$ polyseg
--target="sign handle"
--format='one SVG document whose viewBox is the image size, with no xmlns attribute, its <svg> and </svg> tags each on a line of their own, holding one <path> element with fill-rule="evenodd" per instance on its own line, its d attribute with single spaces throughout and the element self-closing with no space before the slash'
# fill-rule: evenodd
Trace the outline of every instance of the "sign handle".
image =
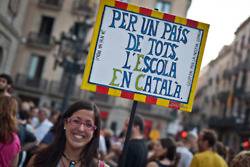
<svg viewBox="0 0 250 167">
<path fill-rule="evenodd" d="M 125 156 L 126 156 L 128 149 L 128 142 L 131 136 L 131 132 L 134 120 L 135 113 L 136 111 L 138 101 L 137 103 L 137 101 L 133 101 L 132 110 L 131 110 L 129 122 L 127 130 L 126 137 L 124 143 L 122 154 L 122 156 L 119 163 L 119 167 L 124 167 L 125 162 L 126 158 Z"/>
</svg>

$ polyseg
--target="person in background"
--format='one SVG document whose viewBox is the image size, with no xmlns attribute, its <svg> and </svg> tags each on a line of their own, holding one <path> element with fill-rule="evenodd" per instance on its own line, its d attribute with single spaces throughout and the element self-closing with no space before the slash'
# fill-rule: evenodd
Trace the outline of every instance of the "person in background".
<svg viewBox="0 0 250 167">
<path fill-rule="evenodd" d="M 107 147 L 105 142 L 104 133 L 104 129 L 101 129 L 100 133 L 99 142 L 99 150 L 100 156 L 103 160 L 104 157 L 107 153 Z"/>
<path fill-rule="evenodd" d="M 46 108 L 40 108 L 38 114 L 39 124 L 35 130 L 35 133 L 34 133 L 37 139 L 37 140 L 39 144 L 41 140 L 42 140 L 53 125 L 48 119 L 50 115 L 50 111 Z"/>
<path fill-rule="evenodd" d="M 107 153 L 104 157 L 105 162 L 112 167 L 116 167 L 118 166 L 119 156 L 120 156 L 122 151 L 122 147 L 123 139 L 118 138 L 113 136 L 113 134 L 111 130 L 110 129 L 106 129 L 104 132 L 105 144 L 106 142 L 107 149 Z"/>
<path fill-rule="evenodd" d="M 186 144 L 189 149 L 189 151 L 193 154 L 197 153 L 198 151 L 198 134 L 196 132 L 192 131 L 191 131 L 187 133 L 189 134 L 187 136 L 188 140 L 188 144 L 187 142 Z"/>
<path fill-rule="evenodd" d="M 0 74 L 0 96 L 4 95 L 5 96 L 11 96 L 12 88 L 13 81 L 11 77 L 12 76 L 10 76 L 6 74 Z"/>
<path fill-rule="evenodd" d="M 45 148 L 46 147 L 52 143 L 53 143 L 53 142 L 55 138 L 56 131 L 58 128 L 60 124 L 60 121 L 62 117 L 62 116 L 61 112 L 60 115 L 58 117 L 56 123 L 55 121 L 53 126 L 45 136 L 42 140 L 39 145 L 39 149 Z"/>
<path fill-rule="evenodd" d="M 110 129 L 104 129 L 104 136 L 105 142 L 107 149 L 107 153 L 108 153 L 111 151 L 112 141 L 113 143 L 112 139 L 113 141 L 112 137 L 114 136 L 112 130 Z"/>
<path fill-rule="evenodd" d="M 231 163 L 231 167 L 250 167 L 250 151 L 243 151 L 239 153 L 238 153 L 233 159 Z"/>
<path fill-rule="evenodd" d="M 215 152 L 213 151 L 213 147 L 214 147 L 217 141 L 217 137 L 216 132 L 210 129 L 205 129 L 201 131 L 199 135 L 198 140 L 199 153 L 195 154 L 192 160 L 190 167 L 227 167 L 227 165 L 224 159 Z"/>
<path fill-rule="evenodd" d="M 58 111 L 52 111 L 50 118 L 50 120 L 53 124 L 53 125 L 50 129 L 45 135 L 43 139 L 41 141 L 38 147 L 38 149 L 41 149 L 46 147 L 53 142 L 58 125 L 59 127 L 60 120 L 62 116 L 62 114 Z"/>
<path fill-rule="evenodd" d="M 31 153 L 32 150 L 37 146 L 37 142 L 36 137 L 35 137 L 33 128 L 29 123 L 31 117 L 29 111 L 25 110 L 20 110 L 19 113 L 19 119 L 18 132 L 18 136 L 19 136 L 22 148 L 22 150 L 19 155 L 19 161 L 18 166 L 21 167 L 25 166 L 25 165 L 30 157 Z"/>
<path fill-rule="evenodd" d="M 188 133 L 186 138 L 182 139 L 183 145 L 177 147 L 177 153 L 179 153 L 181 157 L 180 158 L 178 165 L 178 167 L 189 167 L 191 163 L 193 156 L 192 152 L 190 151 L 192 148 L 194 144 L 193 145 L 193 141 L 197 141 L 197 139 L 193 134 L 189 132 L 190 133 Z"/>
<path fill-rule="evenodd" d="M 27 166 L 30 167 L 80 167 L 80 166 L 89 167 L 106 166 L 102 161 L 98 161 L 98 147 L 100 131 L 100 118 L 98 110 L 96 105 L 90 102 L 78 101 L 71 105 L 66 111 L 63 115 L 58 126 L 55 134 L 55 138 L 52 144 L 45 148 L 41 150 L 32 157 Z"/>
<path fill-rule="evenodd" d="M 31 123 L 32 119 L 31 110 L 30 104 L 26 102 L 19 102 L 19 104 L 21 104 L 19 108 L 18 115 L 19 116 L 18 119 L 20 124 L 24 124 L 26 129 L 30 132 L 34 134 L 35 130 Z"/>
<path fill-rule="evenodd" d="M 148 157 L 147 155 L 148 160 L 152 160 L 150 159 L 154 158 L 155 154 L 155 149 L 154 151 L 155 145 L 158 141 L 159 140 L 155 141 L 149 140 L 148 143 L 147 147 L 148 145 Z"/>
<path fill-rule="evenodd" d="M 19 153 L 21 150 L 21 146 L 20 141 L 17 134 L 17 121 L 16 117 L 17 111 L 17 107 L 18 105 L 16 100 L 14 97 L 4 96 L 0 96 L 0 166 L 3 167 L 8 167 L 13 166 L 13 167 L 17 166 L 18 163 Z"/>
<path fill-rule="evenodd" d="M 52 110 L 51 115 L 50 113 L 49 121 L 54 124 L 59 120 L 57 119 L 61 116 L 61 112 L 57 110 Z"/>
<path fill-rule="evenodd" d="M 32 128 L 36 128 L 39 124 L 39 120 L 38 117 L 39 109 L 36 107 L 32 107 L 30 111 L 31 115 L 31 125 L 34 127 Z"/>
<path fill-rule="evenodd" d="M 223 143 L 219 141 L 217 141 L 215 145 L 215 150 L 225 161 L 227 157 L 227 150 Z"/>
<path fill-rule="evenodd" d="M 122 166 L 121 162 L 122 163 L 124 163 L 123 167 L 145 167 L 147 163 L 147 156 L 148 152 L 147 148 L 146 141 L 144 138 L 144 122 L 142 117 L 138 115 L 135 115 L 132 128 L 132 132 L 131 137 L 127 144 L 127 151 L 123 158 L 125 159 L 123 159 L 121 158 L 119 162 L 119 166 Z"/>
<path fill-rule="evenodd" d="M 226 160 L 227 164 L 231 164 L 232 161 L 236 154 L 235 149 L 228 147 L 226 147 L 227 152 L 227 156 Z"/>
<path fill-rule="evenodd" d="M 175 141 L 171 138 L 170 137 L 168 138 L 161 139 L 156 142 L 154 146 L 154 150 L 155 154 L 153 159 L 152 160 L 148 160 L 150 161 L 147 165 L 147 167 L 176 167 L 178 162 L 179 157 L 177 156 L 176 149 L 176 145 Z"/>
</svg>

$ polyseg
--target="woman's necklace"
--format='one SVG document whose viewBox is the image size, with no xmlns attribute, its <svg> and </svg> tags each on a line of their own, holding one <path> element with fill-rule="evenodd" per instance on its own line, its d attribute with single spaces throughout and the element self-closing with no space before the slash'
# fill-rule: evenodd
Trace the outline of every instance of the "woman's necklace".
<svg viewBox="0 0 250 167">
<path fill-rule="evenodd" d="M 65 165 L 62 157 L 61 161 L 62 167 L 65 167 Z"/>
<path fill-rule="evenodd" d="M 63 153 L 64 154 L 62 154 L 64 158 L 70 162 L 69 167 L 75 167 L 76 164 L 80 162 L 80 160 L 72 160 L 69 158 Z"/>
</svg>

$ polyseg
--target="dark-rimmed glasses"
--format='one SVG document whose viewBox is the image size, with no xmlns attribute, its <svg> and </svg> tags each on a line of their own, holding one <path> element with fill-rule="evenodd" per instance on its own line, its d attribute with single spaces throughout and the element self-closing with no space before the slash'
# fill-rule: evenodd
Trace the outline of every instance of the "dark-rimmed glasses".
<svg viewBox="0 0 250 167">
<path fill-rule="evenodd" d="M 69 123 L 73 126 L 76 127 L 80 127 L 82 125 L 88 130 L 92 131 L 96 130 L 97 127 L 90 122 L 86 121 L 82 121 L 81 119 L 77 118 L 68 118 L 67 121 Z"/>
</svg>

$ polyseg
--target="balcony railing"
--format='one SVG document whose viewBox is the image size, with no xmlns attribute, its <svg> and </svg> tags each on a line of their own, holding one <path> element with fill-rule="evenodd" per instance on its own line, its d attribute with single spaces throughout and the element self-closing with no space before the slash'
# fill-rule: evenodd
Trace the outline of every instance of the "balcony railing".
<svg viewBox="0 0 250 167">
<path fill-rule="evenodd" d="M 231 128 L 235 128 L 237 123 L 236 120 L 236 118 L 234 117 L 222 118 L 215 116 L 211 117 L 210 116 L 209 123 L 209 127 L 219 129 Z"/>
<path fill-rule="evenodd" d="M 44 94 L 55 97 L 61 99 L 64 97 L 65 86 L 60 83 L 62 82 L 56 81 L 50 81 L 50 82 L 47 80 L 38 78 L 32 79 L 27 76 L 28 75 L 22 74 L 18 74 L 15 79 L 15 89 L 19 90 L 23 90 L 28 92 L 40 94 Z M 80 96 L 82 92 L 78 86 L 75 86 L 73 92 L 72 96 L 72 100 L 80 99 Z"/>
<path fill-rule="evenodd" d="M 44 34 L 40 34 L 36 32 L 30 32 L 27 39 L 27 44 L 35 47 L 39 47 L 45 49 L 50 49 L 54 46 L 55 42 L 54 38 L 48 35 Z"/>
<path fill-rule="evenodd" d="M 63 0 L 39 0 L 39 6 L 43 8 L 46 8 L 54 10 L 60 10 L 62 8 L 63 4 Z"/>
<path fill-rule="evenodd" d="M 95 4 L 92 2 L 90 1 L 92 0 L 74 0 L 72 8 L 72 13 L 74 14 L 86 16 L 90 16 L 90 17 L 94 16 L 95 12 L 95 8 L 96 8 Z"/>
<path fill-rule="evenodd" d="M 250 97 L 250 91 L 246 91 L 242 93 L 242 99 L 247 100 L 245 101 L 249 101 Z"/>
<path fill-rule="evenodd" d="M 229 91 L 221 91 L 217 93 L 217 97 L 219 101 L 224 102 L 226 102 L 228 98 L 229 94 Z"/>
<path fill-rule="evenodd" d="M 244 93 L 244 89 L 242 88 L 235 88 L 234 93 L 235 97 L 242 98 Z"/>
<path fill-rule="evenodd" d="M 49 89 L 48 93 L 51 95 L 52 95 L 62 98 L 63 96 L 63 92 L 64 92 L 62 87 L 60 86 L 60 82 L 56 81 L 51 81 L 49 85 Z"/>
<path fill-rule="evenodd" d="M 250 59 L 248 56 L 247 58 L 242 65 L 242 69 L 245 70 L 246 70 L 250 71 Z M 250 54 L 250 51 L 249 52 Z M 249 57 L 249 54 L 248 55 Z"/>
<path fill-rule="evenodd" d="M 15 88 L 20 89 L 27 91 L 41 93 L 46 93 L 48 82 L 48 81 L 43 79 L 37 78 L 30 78 L 26 75 L 20 74 L 18 74 L 15 79 Z"/>
<path fill-rule="evenodd" d="M 108 103 L 113 99 L 109 96 L 104 94 L 96 93 L 91 93 L 91 96 L 90 94 L 89 99 L 94 101 L 98 103 Z"/>
<path fill-rule="evenodd" d="M 65 90 L 65 84 L 64 86 L 61 82 L 57 81 L 51 81 L 49 85 L 48 93 L 53 96 L 60 98 L 63 98 Z M 79 88 L 80 87 L 75 86 L 71 97 L 73 98 L 71 99 L 79 99 L 80 97 L 81 92 Z"/>
<path fill-rule="evenodd" d="M 223 77 L 224 79 L 228 79 L 232 76 L 232 72 L 231 71 L 233 70 L 227 69 L 223 72 Z"/>
</svg>

